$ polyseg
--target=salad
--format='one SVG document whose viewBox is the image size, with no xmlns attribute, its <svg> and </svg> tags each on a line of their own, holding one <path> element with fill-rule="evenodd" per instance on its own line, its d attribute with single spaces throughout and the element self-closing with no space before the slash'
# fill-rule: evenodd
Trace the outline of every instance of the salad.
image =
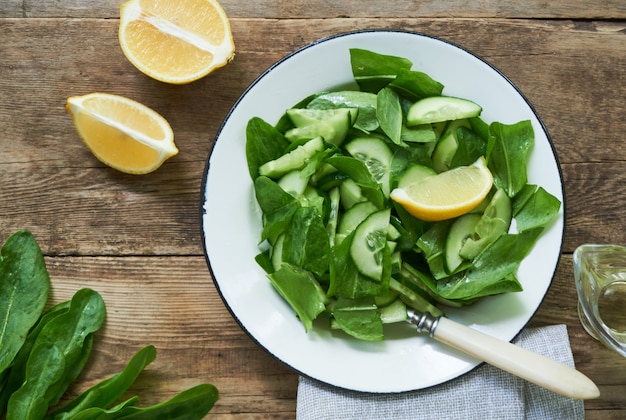
<svg viewBox="0 0 626 420">
<path fill-rule="evenodd" d="M 510 124 L 482 121 L 480 103 L 443 95 L 444 85 L 414 68 L 411 60 L 360 49 L 350 49 L 349 54 L 357 90 L 322 91 L 302 99 L 273 124 L 254 116 L 246 126 L 246 157 L 257 200 L 264 217 L 260 251 L 256 259 L 279 294 L 287 301 L 308 332 L 316 319 L 326 317 L 331 326 L 361 340 L 383 340 L 385 324 L 406 321 L 408 308 L 441 316 L 446 306 L 460 307 L 492 295 L 524 290 L 515 275 L 522 260 L 527 256 L 546 227 L 554 221 L 562 203 L 541 186 L 528 184 L 527 165 L 534 142 L 533 126 L 526 120 Z M 424 180 L 480 162 L 485 164 L 493 179 L 489 193 L 479 204 L 457 216 L 433 220 L 422 220 L 394 199 L 394 190 L 419 187 Z"/>
</svg>

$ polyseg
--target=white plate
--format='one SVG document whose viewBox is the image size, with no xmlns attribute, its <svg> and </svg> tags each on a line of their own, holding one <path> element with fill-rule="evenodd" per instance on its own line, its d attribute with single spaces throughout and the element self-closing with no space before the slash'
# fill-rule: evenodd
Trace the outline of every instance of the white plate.
<svg viewBox="0 0 626 420">
<path fill-rule="evenodd" d="M 466 50 L 442 40 L 413 32 L 372 30 L 341 34 L 317 41 L 285 57 L 262 74 L 237 101 L 221 127 L 207 165 L 203 183 L 202 224 L 205 253 L 215 284 L 225 303 L 242 328 L 263 348 L 299 373 L 342 388 L 371 392 L 398 392 L 420 389 L 442 383 L 471 370 L 481 363 L 413 331 L 409 324 L 393 326 L 383 342 L 361 342 L 333 332 L 319 324 L 307 334 L 291 309 L 275 291 L 254 259 L 259 252 L 258 244 L 261 230 L 261 214 L 256 203 L 245 157 L 246 124 L 254 115 L 274 124 L 287 109 L 310 94 L 343 86 L 353 80 L 349 57 L 349 48 L 359 48 L 410 59 L 414 63 L 413 69 L 425 72 L 445 85 L 444 94 L 472 99 L 483 106 L 482 118 L 488 122 L 497 121 L 508 124 L 530 119 L 535 132 L 535 143 L 529 167 L 529 182 L 539 184 L 563 202 L 561 175 L 555 154 L 546 130 L 531 106 L 516 87 L 495 68 Z M 508 341 L 515 337 L 533 315 L 550 285 L 560 255 L 564 225 L 562 212 L 557 221 L 543 235 L 517 272 L 525 291 L 488 298 L 472 306 L 457 310 L 445 310 L 451 319 Z"/>
</svg>

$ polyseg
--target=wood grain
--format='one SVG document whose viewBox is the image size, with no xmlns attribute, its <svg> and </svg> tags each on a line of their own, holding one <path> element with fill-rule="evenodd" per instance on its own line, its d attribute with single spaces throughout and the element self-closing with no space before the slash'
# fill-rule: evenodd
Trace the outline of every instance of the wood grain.
<svg viewBox="0 0 626 420">
<path fill-rule="evenodd" d="M 19 200 L 19 205 L 8 207 L 2 227 L 8 231 L 23 228 L 33 229 L 49 255 L 124 255 L 199 254 L 199 195 L 204 165 L 219 125 L 238 96 L 268 66 L 291 51 L 330 33 L 364 28 L 387 27 L 424 32 L 460 44 L 489 61 L 511 79 L 534 106 L 550 134 L 566 180 L 566 211 L 568 228 L 564 248 L 569 253 L 582 242 L 625 242 L 622 184 L 619 177 L 626 154 L 622 141 L 626 120 L 622 118 L 626 52 L 621 24 L 584 26 L 552 21 L 467 20 L 357 20 L 339 19 L 308 21 L 233 20 L 233 31 L 238 44 L 237 57 L 227 68 L 189 86 L 167 86 L 141 75 L 125 60 L 117 44 L 115 21 L 50 19 L 40 20 L 0 20 L 0 29 L 9 40 L 1 45 L 0 89 L 9 101 L 0 110 L 0 123 L 5 153 L 0 155 L 0 169 L 6 179 L 17 180 L 0 188 L 0 200 L 7 203 Z M 180 153 L 155 173 L 144 177 L 119 174 L 98 163 L 78 140 L 64 106 L 67 96 L 103 91 L 128 96 L 154 108 L 170 121 Z M 62 53 L 54 60 L 31 41 L 45 38 L 50 33 L 65 34 L 46 42 L 46 47 Z M 258 31 L 276 41 L 270 44 L 257 44 L 244 34 Z M 172 216 L 167 220 L 146 215 L 146 209 L 158 209 Z M 88 29 L 99 36 L 84 38 Z"/>
<path fill-rule="evenodd" d="M 529 0 L 525 2 L 500 1 L 494 0 L 475 2 L 460 0 L 412 1 L 398 0 L 347 0 L 341 1 L 325 0 L 296 2 L 285 0 L 261 0 L 251 1 L 221 0 L 220 3 L 230 18 L 250 17 L 255 18 L 286 19 L 294 18 L 299 19 L 348 17 L 353 18 L 445 18 L 449 17 L 462 18 L 540 18 L 579 19 L 623 19 L 626 15 L 626 6 L 621 0 L 592 0 L 584 2 L 573 0 L 550 3 L 548 8 L 543 0 Z M 119 6 L 123 1 L 90 0 L 69 2 L 30 0 L 6 0 L 0 6 L 0 17 L 33 18 L 42 17 L 119 18 Z"/>
<path fill-rule="evenodd" d="M 117 39 L 120 1 L 66 1 L 8 0 L 0 3 L 0 192 L 0 240 L 17 229 L 29 229 L 35 234 L 44 252 L 54 286 L 51 303 L 69 299 L 78 288 L 91 287 L 103 294 L 108 310 L 107 324 L 97 336 L 94 357 L 69 396 L 120 370 L 132 354 L 147 344 L 157 346 L 157 358 L 131 391 L 141 394 L 143 404 L 156 403 L 202 381 L 216 384 L 222 394 L 210 418 L 294 419 L 298 375 L 258 347 L 232 318 L 213 285 L 202 251 L 200 236 L 200 190 L 205 163 L 223 118 L 247 86 L 276 60 L 314 40 L 337 33 L 362 29 L 385 28 L 422 32 L 463 46 L 501 70 L 530 101 L 548 130 L 561 165 L 566 197 L 563 253 L 550 290 L 528 326 L 567 324 L 576 366 L 600 385 L 601 399 L 585 402 L 587 419 L 619 419 L 626 413 L 626 361 L 587 335 L 578 322 L 571 253 L 582 243 L 605 242 L 626 244 L 624 149 L 626 73 L 626 3 L 620 0 L 546 2 L 541 0 L 468 2 L 459 0 L 420 2 L 395 1 L 315 0 L 299 2 L 222 0 L 230 19 L 238 53 L 231 65 L 187 86 L 168 86 L 141 75 L 122 55 Z M 120 94 L 142 102 L 165 116 L 173 127 L 180 152 L 155 173 L 140 177 L 117 173 L 97 162 L 79 141 L 64 106 L 67 97 L 98 91 Z"/>
</svg>

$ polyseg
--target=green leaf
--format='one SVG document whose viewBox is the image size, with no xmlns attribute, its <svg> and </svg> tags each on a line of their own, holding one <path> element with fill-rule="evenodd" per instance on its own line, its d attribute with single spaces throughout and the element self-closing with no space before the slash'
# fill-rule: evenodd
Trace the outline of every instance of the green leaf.
<svg viewBox="0 0 626 420">
<path fill-rule="evenodd" d="M 351 299 L 341 298 L 333 305 L 332 315 L 338 326 L 348 334 L 361 340 L 372 341 L 379 341 L 384 339 L 383 326 L 378 309 L 374 303 L 373 298 L 355 300 Z"/>
<path fill-rule="evenodd" d="M 133 356 L 123 371 L 93 386 L 63 407 L 50 414 L 56 420 L 61 420 L 70 419 L 79 412 L 89 408 L 95 407 L 106 408 L 117 400 L 135 381 L 139 375 L 156 357 L 156 350 L 154 346 L 146 346 Z"/>
<path fill-rule="evenodd" d="M 404 96 L 408 97 L 415 101 L 422 98 L 441 95 L 444 87 L 441 83 L 433 79 L 425 73 L 404 68 L 400 68 L 397 72 L 397 76 L 388 86 L 393 88 Z"/>
<path fill-rule="evenodd" d="M 539 228 L 522 232 L 518 234 L 505 234 L 501 236 L 481 254 L 476 258 L 472 267 L 465 272 L 446 279 L 438 283 L 438 290 L 441 296 L 447 299 L 468 300 L 500 293 L 521 291 L 522 287 L 516 279 L 515 274 L 521 262 L 528 254 L 536 242 L 543 229 Z"/>
<path fill-rule="evenodd" d="M 44 417 L 49 407 L 49 403 L 45 396 L 51 386 L 59 381 L 63 378 L 66 367 L 66 361 L 62 349 L 53 342 L 49 341 L 39 342 L 34 346 L 31 354 L 31 358 L 26 368 L 26 378 L 24 383 L 17 391 L 13 393 L 8 403 L 6 420 L 14 420 L 39 419 Z"/>
<path fill-rule="evenodd" d="M 315 318 L 325 310 L 326 295 L 312 273 L 287 263 L 283 263 L 279 269 L 268 276 L 272 284 L 283 298 L 288 302 L 304 326 L 306 332 L 312 330 L 312 323 Z"/>
<path fill-rule="evenodd" d="M 10 398 L 8 404 L 7 418 L 27 419 L 36 417 L 44 407 L 46 412 L 49 406 L 56 404 L 68 387 L 76 378 L 85 365 L 90 353 L 94 332 L 100 328 L 104 320 L 106 310 L 101 295 L 90 289 L 82 289 L 74 294 L 68 310 L 51 319 L 42 328 L 36 339 L 27 361 L 24 383 Z"/>
<path fill-rule="evenodd" d="M 379 123 L 376 117 L 376 111 L 377 99 L 376 95 L 370 92 L 350 91 L 339 91 L 337 92 L 329 92 L 316 97 L 307 106 L 307 108 L 314 109 L 358 108 L 358 112 L 356 120 L 353 126 L 363 131 L 368 132 L 374 131 L 379 127 Z"/>
<path fill-rule="evenodd" d="M 327 293 L 330 296 L 354 299 L 366 297 L 371 297 L 385 293 L 388 291 L 391 274 L 390 252 L 388 247 L 385 247 L 383 254 L 383 276 L 380 282 L 369 278 L 359 272 L 355 265 L 350 252 L 351 244 L 356 232 L 352 231 L 342 242 L 334 247 L 332 251 L 332 258 L 330 268 L 330 285 Z"/>
<path fill-rule="evenodd" d="M 436 279 L 441 279 L 448 276 L 448 274 L 445 268 L 444 253 L 448 234 L 451 222 L 449 221 L 442 221 L 434 224 L 418 239 L 417 246 L 423 253 L 432 275 Z"/>
<path fill-rule="evenodd" d="M 468 166 L 474 163 L 477 159 L 486 154 L 487 146 L 487 140 L 479 136 L 469 129 L 461 126 L 456 129 L 456 137 L 458 146 L 456 151 L 450 162 L 450 169 L 462 166 Z"/>
<path fill-rule="evenodd" d="M 0 413 L 6 411 L 8 401 L 12 394 L 24 383 L 26 375 L 26 365 L 33 346 L 40 332 L 44 326 L 54 318 L 66 312 L 70 306 L 70 301 L 66 301 L 58 304 L 46 311 L 40 318 L 36 325 L 32 328 L 20 350 L 16 356 L 11 367 L 4 387 L 0 393 Z"/>
<path fill-rule="evenodd" d="M 494 184 L 498 187 L 504 189 L 510 197 L 514 197 L 527 183 L 527 163 L 534 144 L 534 132 L 530 121 L 526 120 L 510 125 L 495 122 L 490 125 L 490 133 L 493 140 L 493 147 L 487 157 L 488 162 L 488 166 L 494 177 Z"/>
<path fill-rule="evenodd" d="M 31 327 L 36 323 L 42 312 L 48 298 L 50 287 L 50 280 L 41 251 L 32 233 L 24 230 L 15 233 L 8 238 L 0 251 L 0 375 L 8 368 L 24 342 Z"/>
<path fill-rule="evenodd" d="M 533 229 L 546 227 L 553 222 L 558 214 L 561 204 L 559 200 L 540 186 L 533 195 L 528 198 L 524 205 L 515 217 L 518 231 L 524 231 Z"/>
<path fill-rule="evenodd" d="M 90 407 L 78 412 L 71 417 L 71 420 L 111 420 L 124 418 L 125 415 L 131 414 L 136 411 L 135 406 L 139 399 L 136 395 L 110 408 Z M 55 418 L 54 420 L 66 420 L 62 417 L 59 419 Z"/>
<path fill-rule="evenodd" d="M 259 168 L 265 163 L 278 158 L 283 154 L 290 144 L 277 129 L 258 117 L 254 117 L 248 121 L 246 129 L 246 155 L 250 177 L 254 180 L 259 174 Z"/>
<path fill-rule="evenodd" d="M 318 210 L 314 207 L 300 207 L 294 214 L 289 225 L 285 231 L 285 237 L 283 245 L 282 260 L 285 262 L 290 263 L 319 276 L 323 275 L 328 269 L 330 258 L 330 247 L 329 238 L 326 227 Z"/>
<path fill-rule="evenodd" d="M 327 162 L 333 166 L 338 170 L 351 178 L 361 187 L 363 194 L 379 208 L 383 207 L 385 199 L 381 187 L 371 173 L 364 162 L 356 158 L 345 156 L 333 156 L 327 159 Z"/>
<path fill-rule="evenodd" d="M 255 193 L 257 201 L 265 217 L 261 241 L 270 238 L 274 238 L 279 234 L 284 231 L 289 224 L 293 215 L 300 206 L 299 201 L 290 194 L 286 192 L 275 182 L 267 177 L 260 176 L 254 180 Z"/>
<path fill-rule="evenodd" d="M 353 75 L 355 80 L 361 89 L 363 91 L 376 93 L 396 78 L 401 69 L 410 70 L 412 66 L 412 62 L 405 58 L 380 54 L 370 51 L 353 47 L 350 51 L 350 57 Z"/>
<path fill-rule="evenodd" d="M 213 384 L 200 384 L 184 391 L 167 401 L 148 407 L 139 407 L 132 405 L 126 406 L 119 412 L 124 415 L 116 418 L 128 420 L 153 420 L 157 419 L 180 420 L 200 419 L 204 418 L 214 405 L 220 396 L 217 389 Z"/>
<path fill-rule="evenodd" d="M 402 111 L 398 94 L 393 90 L 389 88 L 382 88 L 377 95 L 377 117 L 380 123 L 380 127 L 387 136 L 396 144 L 401 144 L 402 124 L 403 118 Z"/>
</svg>

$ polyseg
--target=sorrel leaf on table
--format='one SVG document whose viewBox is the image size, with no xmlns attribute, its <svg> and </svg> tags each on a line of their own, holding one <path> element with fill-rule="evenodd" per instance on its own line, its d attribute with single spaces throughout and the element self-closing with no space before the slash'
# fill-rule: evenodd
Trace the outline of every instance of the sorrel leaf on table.
<svg viewBox="0 0 626 420">
<path fill-rule="evenodd" d="M 35 344 L 31 353 L 33 361 L 27 364 L 25 374 L 25 381 L 21 387 L 13 393 L 8 402 L 6 420 L 38 419 L 44 417 L 49 408 L 49 404 L 45 397 L 49 387 L 62 379 L 66 367 L 63 352 L 61 348 L 52 342 L 47 341 Z"/>
<path fill-rule="evenodd" d="M 213 384 L 200 384 L 181 392 L 169 400 L 149 407 L 140 407 L 132 406 L 128 407 L 124 410 L 129 412 L 122 417 L 126 420 L 144 420 L 165 419 L 172 420 L 201 419 L 209 412 L 219 397 L 218 389 Z"/>
<path fill-rule="evenodd" d="M 220 396 L 217 389 L 214 385 L 208 384 L 201 384 L 185 390 L 169 400 L 149 407 L 140 407 L 136 406 L 137 398 L 132 398 L 110 409 L 105 409 L 98 407 L 89 408 L 77 413 L 71 420 L 100 420 L 117 419 L 140 420 L 144 419 L 148 420 L 161 419 L 176 420 L 199 419 L 204 418 L 214 405 Z"/>
<path fill-rule="evenodd" d="M 34 343 L 27 361 L 24 382 L 20 388 L 9 397 L 7 412 L 7 420 L 33 418 L 41 412 L 45 413 L 51 405 L 56 404 L 69 386 L 83 369 L 90 353 L 94 332 L 100 328 L 105 318 L 105 307 L 101 295 L 90 289 L 81 289 L 73 296 L 69 309 L 53 318 L 43 326 Z"/>
<path fill-rule="evenodd" d="M 139 401 L 139 396 L 134 396 L 110 408 L 94 407 L 89 407 L 72 415 L 71 420 L 112 420 L 123 419 L 125 415 L 129 414 L 131 408 L 133 408 Z M 46 420 L 66 420 L 66 417 L 56 417 L 52 419 L 46 418 Z"/>
<path fill-rule="evenodd" d="M 74 415 L 86 409 L 96 407 L 105 408 L 111 405 L 121 397 L 135 381 L 139 375 L 156 357 L 156 347 L 149 345 L 137 352 L 128 363 L 124 370 L 93 386 L 66 405 L 50 414 L 49 418 L 56 420 L 64 420 L 73 418 Z"/>
<path fill-rule="evenodd" d="M 70 306 L 70 301 L 66 301 L 58 304 L 47 310 L 39 319 L 37 323 L 30 331 L 24 343 L 15 358 L 6 378 L 6 382 L 0 393 L 0 413 L 6 411 L 6 407 L 9 399 L 13 393 L 23 384 L 26 376 L 26 365 L 33 346 L 42 328 L 53 318 L 67 311 Z"/>
<path fill-rule="evenodd" d="M 43 255 L 32 233 L 24 230 L 15 233 L 6 240 L 0 252 L 0 376 L 11 364 L 25 340 L 29 331 L 37 321 L 41 314 L 47 301 L 50 288 L 50 281 Z"/>
</svg>

